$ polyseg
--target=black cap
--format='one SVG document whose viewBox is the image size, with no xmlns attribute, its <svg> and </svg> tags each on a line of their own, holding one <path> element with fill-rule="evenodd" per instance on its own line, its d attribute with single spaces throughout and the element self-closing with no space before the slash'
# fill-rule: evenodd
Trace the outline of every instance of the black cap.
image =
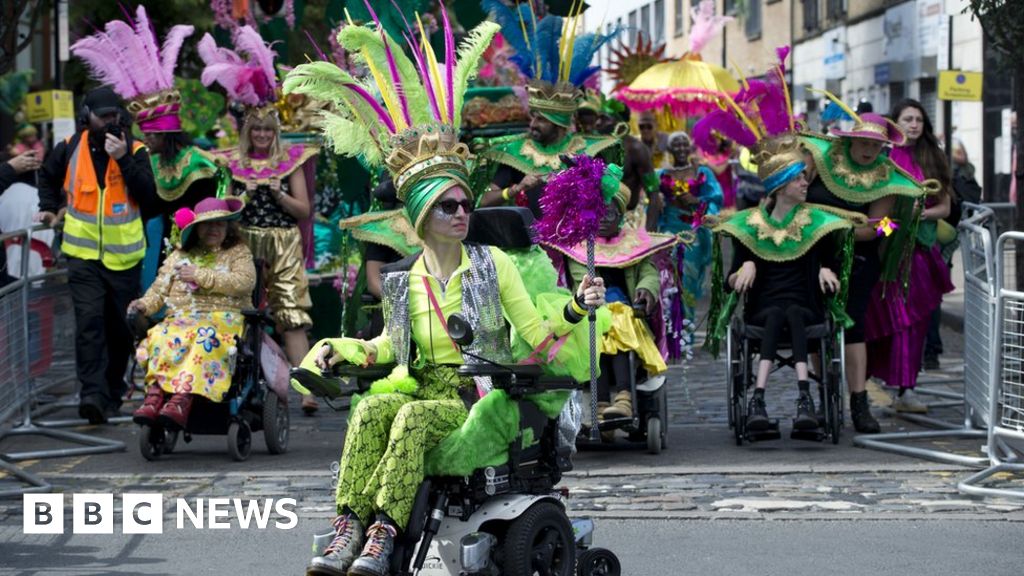
<svg viewBox="0 0 1024 576">
<path fill-rule="evenodd" d="M 101 87 L 88 92 L 85 97 L 83 104 L 90 112 L 99 116 L 120 110 L 123 106 L 122 100 L 113 90 L 108 87 Z"/>
</svg>

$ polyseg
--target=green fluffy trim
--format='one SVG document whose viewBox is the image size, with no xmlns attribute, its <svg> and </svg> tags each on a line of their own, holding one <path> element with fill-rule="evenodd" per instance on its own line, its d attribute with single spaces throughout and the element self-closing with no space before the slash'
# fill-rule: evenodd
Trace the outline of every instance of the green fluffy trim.
<svg viewBox="0 0 1024 576">
<path fill-rule="evenodd" d="M 425 473 L 429 476 L 465 476 L 480 468 L 502 465 L 508 461 L 509 447 L 518 441 L 521 448 L 530 447 L 538 441 L 529 428 L 523 430 L 520 438 L 520 412 L 518 403 L 501 390 L 493 390 L 474 404 L 463 424 L 451 433 L 438 445 L 425 455 Z M 528 396 L 527 400 L 535 404 L 547 418 L 557 418 L 569 396 L 569 391 L 557 391 Z"/>
<path fill-rule="evenodd" d="M 399 365 L 386 377 L 372 383 L 368 393 L 369 395 L 397 393 L 412 395 L 418 390 L 418 384 L 414 377 L 410 375 L 407 366 Z"/>
</svg>

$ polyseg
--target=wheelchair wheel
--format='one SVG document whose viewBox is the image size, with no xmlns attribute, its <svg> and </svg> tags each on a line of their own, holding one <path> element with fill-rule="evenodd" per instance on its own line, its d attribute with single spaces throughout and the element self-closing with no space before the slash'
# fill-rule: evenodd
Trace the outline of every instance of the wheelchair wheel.
<svg viewBox="0 0 1024 576">
<path fill-rule="evenodd" d="M 273 455 L 286 453 L 288 447 L 290 420 L 287 404 L 273 391 L 268 389 L 263 400 L 262 418 L 264 438 L 268 452 Z"/>
<path fill-rule="evenodd" d="M 165 442 L 163 448 L 163 453 L 168 454 L 172 453 L 176 447 L 177 442 L 181 433 L 180 430 L 165 430 Z"/>
<path fill-rule="evenodd" d="M 577 559 L 577 567 L 576 576 L 620 576 L 621 572 L 621 565 L 619 559 L 609 550 L 602 548 L 591 548 L 582 552 Z"/>
<path fill-rule="evenodd" d="M 141 455 L 148 461 L 154 461 L 160 458 L 160 455 L 171 452 L 166 449 L 166 438 L 164 430 L 159 427 L 152 427 L 148 425 L 141 425 L 139 432 L 139 447 Z"/>
<path fill-rule="evenodd" d="M 227 436 L 228 448 L 229 453 L 235 461 L 243 461 L 247 459 L 251 453 L 252 443 L 252 435 L 251 430 L 247 422 L 243 421 L 234 421 L 230 423 Z"/>
<path fill-rule="evenodd" d="M 575 570 L 575 544 L 572 527 L 562 507 L 550 501 L 542 501 L 535 504 L 511 524 L 506 534 L 503 550 L 503 567 L 502 574 L 506 576 L 531 576 L 535 574 L 547 574 L 553 576 L 572 576 Z"/>
<path fill-rule="evenodd" d="M 662 423 L 660 417 L 651 417 L 647 420 L 646 431 L 647 446 L 649 454 L 660 454 L 663 448 L 662 435 Z"/>
</svg>

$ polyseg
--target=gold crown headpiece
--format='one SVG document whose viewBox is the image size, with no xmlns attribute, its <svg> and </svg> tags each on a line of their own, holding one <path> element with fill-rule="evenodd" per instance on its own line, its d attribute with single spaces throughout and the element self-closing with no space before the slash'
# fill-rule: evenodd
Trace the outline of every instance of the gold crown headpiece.
<svg viewBox="0 0 1024 576">
<path fill-rule="evenodd" d="M 426 125 L 409 129 L 391 137 L 388 143 L 389 151 L 385 158 L 386 167 L 394 176 L 394 181 L 398 197 L 404 201 L 408 191 L 417 183 L 440 173 L 445 173 L 468 182 L 469 176 L 466 162 L 469 155 L 468 145 L 459 141 L 456 129 L 448 125 Z"/>
<path fill-rule="evenodd" d="M 529 83 L 526 88 L 528 96 L 528 105 L 530 109 L 534 110 L 558 113 L 574 113 L 579 105 L 580 92 L 574 85 L 567 83 L 552 84 L 544 81 L 534 80 Z"/>
</svg>

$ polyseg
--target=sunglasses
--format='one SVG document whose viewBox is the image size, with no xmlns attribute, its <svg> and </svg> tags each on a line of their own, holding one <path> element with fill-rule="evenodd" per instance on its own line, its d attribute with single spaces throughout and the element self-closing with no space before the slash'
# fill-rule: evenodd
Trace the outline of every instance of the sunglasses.
<svg viewBox="0 0 1024 576">
<path fill-rule="evenodd" d="M 653 124 L 649 124 L 645 123 L 644 124 L 640 124 L 638 125 L 639 129 L 651 129 L 653 128 Z"/>
<path fill-rule="evenodd" d="M 468 199 L 464 199 L 460 201 L 449 199 L 439 201 L 436 205 L 444 215 L 455 215 L 460 207 L 463 209 L 464 213 L 469 214 L 472 212 L 474 207 L 472 202 Z"/>
</svg>

